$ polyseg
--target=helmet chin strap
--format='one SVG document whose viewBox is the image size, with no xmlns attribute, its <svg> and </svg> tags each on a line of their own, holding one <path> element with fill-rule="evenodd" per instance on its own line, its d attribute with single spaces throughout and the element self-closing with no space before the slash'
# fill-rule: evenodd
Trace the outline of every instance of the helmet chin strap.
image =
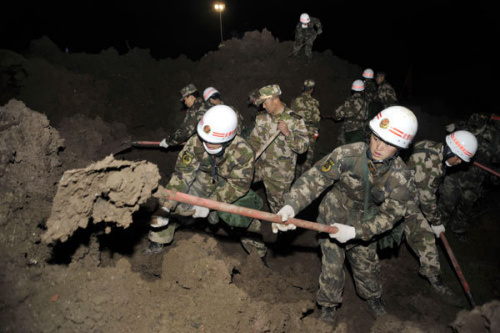
<svg viewBox="0 0 500 333">
<path fill-rule="evenodd" d="M 216 149 L 212 149 L 208 148 L 205 142 L 203 142 L 204 149 L 205 149 L 207 153 L 211 155 L 215 155 L 221 152 L 222 152 L 222 151 L 224 147 L 222 146 Z"/>
</svg>

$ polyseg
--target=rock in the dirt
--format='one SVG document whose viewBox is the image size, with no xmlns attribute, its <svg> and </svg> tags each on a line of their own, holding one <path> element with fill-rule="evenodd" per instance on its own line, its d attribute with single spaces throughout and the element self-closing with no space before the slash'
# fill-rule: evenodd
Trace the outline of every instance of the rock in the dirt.
<svg viewBox="0 0 500 333">
<path fill-rule="evenodd" d="M 144 161 L 137 162 L 116 160 L 110 155 L 103 160 L 95 163 L 84 169 L 69 170 L 65 172 L 59 183 L 58 190 L 53 203 L 51 215 L 47 222 L 47 230 L 42 236 L 42 240 L 48 243 L 58 240 L 64 241 L 76 231 L 78 227 L 86 228 L 90 220 L 94 223 L 103 222 L 114 222 L 119 226 L 126 228 L 132 223 L 132 214 L 139 209 L 141 204 L 145 203 L 152 195 L 153 191 L 157 189 L 160 178 L 158 167 L 154 164 Z"/>
<path fill-rule="evenodd" d="M 482 306 L 477 306 L 470 311 L 463 310 L 458 313 L 457 317 L 451 326 L 455 332 L 460 333 L 487 332 L 500 332 L 500 301 L 494 299 L 494 301 L 487 303 Z"/>
</svg>

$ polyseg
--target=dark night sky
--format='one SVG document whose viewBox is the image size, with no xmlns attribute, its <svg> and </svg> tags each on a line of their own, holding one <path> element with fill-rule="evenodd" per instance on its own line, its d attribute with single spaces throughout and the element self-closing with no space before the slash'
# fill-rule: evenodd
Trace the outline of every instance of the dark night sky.
<svg viewBox="0 0 500 333">
<path fill-rule="evenodd" d="M 489 5 L 483 5 L 479 2 L 461 7 L 448 0 L 439 5 L 410 4 L 406 3 L 394 6 L 365 6 L 359 2 L 301 1 L 228 0 L 222 18 L 224 39 L 241 36 L 246 31 L 268 29 L 281 41 L 293 39 L 293 32 L 301 13 L 305 12 L 320 19 L 324 27 L 324 32 L 314 45 L 314 50 L 321 51 L 329 49 L 336 55 L 364 67 L 371 67 L 375 70 L 385 70 L 393 79 L 395 87 L 403 81 L 411 65 L 414 79 L 424 82 L 435 90 L 461 84 L 480 84 L 480 80 L 490 78 L 497 65 L 492 49 L 499 40 L 499 25 L 495 23 L 497 14 Z M 50 2 L 20 0 L 9 5 L 3 11 L 0 35 L 0 48 L 10 49 L 22 53 L 32 39 L 46 35 L 63 49 L 67 47 L 73 52 L 97 53 L 103 49 L 114 47 L 121 53 L 128 51 L 126 46 L 150 49 L 152 56 L 159 59 L 167 57 L 177 58 L 182 53 L 195 61 L 208 51 L 216 50 L 220 40 L 219 14 L 213 9 L 213 1 L 192 0 L 174 1 L 88 1 L 80 2 L 66 1 Z"/>
</svg>

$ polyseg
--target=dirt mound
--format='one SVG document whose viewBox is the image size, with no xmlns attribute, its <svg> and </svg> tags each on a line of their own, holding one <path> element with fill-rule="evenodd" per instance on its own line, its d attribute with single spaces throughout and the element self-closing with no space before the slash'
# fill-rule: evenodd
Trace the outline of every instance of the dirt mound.
<svg viewBox="0 0 500 333">
<path fill-rule="evenodd" d="M 500 301 L 496 300 L 477 307 L 470 311 L 463 311 L 459 312 L 456 319 L 451 325 L 454 330 L 458 333 L 487 332 L 500 332 Z"/>
<path fill-rule="evenodd" d="M 132 222 L 132 214 L 138 210 L 149 199 L 158 186 L 160 175 L 157 166 L 151 163 L 144 162 L 117 161 L 111 155 L 103 160 L 91 165 L 84 169 L 69 170 L 64 173 L 59 183 L 58 190 L 53 202 L 51 215 L 46 224 L 47 230 L 42 236 L 43 241 L 49 243 L 59 240 L 64 242 L 79 227 L 85 229 L 90 221 L 94 223 L 105 222 L 113 222 L 122 227 L 127 228 Z"/>
</svg>

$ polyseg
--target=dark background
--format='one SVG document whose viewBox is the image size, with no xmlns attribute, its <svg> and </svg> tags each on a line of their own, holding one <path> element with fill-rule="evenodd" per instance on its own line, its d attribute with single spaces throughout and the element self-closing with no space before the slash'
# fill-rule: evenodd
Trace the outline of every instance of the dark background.
<svg viewBox="0 0 500 333">
<path fill-rule="evenodd" d="M 322 21 L 324 33 L 315 41 L 313 50 L 322 52 L 329 49 L 336 55 L 360 66 L 386 71 L 388 80 L 402 98 L 438 98 L 455 107 L 487 109 L 492 106 L 482 97 L 495 79 L 498 53 L 493 51 L 499 39 L 497 13 L 491 6 L 477 2 L 459 6 L 448 0 L 438 5 L 410 4 L 367 6 L 360 2 L 294 1 L 226 0 L 226 9 L 222 14 L 223 39 L 242 36 L 246 31 L 268 29 L 281 41 L 293 40 L 295 27 L 301 13 L 306 12 Z M 8 5 L 2 16 L 0 36 L 0 47 L 22 53 L 28 48 L 31 40 L 46 35 L 63 50 L 68 48 L 70 52 L 97 53 L 112 46 L 122 54 L 135 47 L 148 49 L 155 59 L 176 58 L 183 54 L 196 61 L 209 51 L 217 49 L 220 42 L 220 27 L 219 14 L 213 8 L 214 1 L 185 0 L 181 1 L 108 1 L 62 2 L 20 1 Z"/>
</svg>

